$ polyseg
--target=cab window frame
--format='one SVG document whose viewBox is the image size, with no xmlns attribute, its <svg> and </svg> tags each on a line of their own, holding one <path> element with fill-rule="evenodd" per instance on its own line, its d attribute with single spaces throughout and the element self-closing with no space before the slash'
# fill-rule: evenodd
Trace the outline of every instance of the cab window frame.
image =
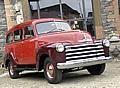
<svg viewBox="0 0 120 88">
<path fill-rule="evenodd" d="M 10 44 L 14 42 L 14 34 L 15 33 L 11 32 L 7 34 L 6 39 L 6 44 Z M 9 41 L 10 35 L 11 37 L 11 41 Z"/>
<path fill-rule="evenodd" d="M 35 35 L 34 31 L 31 25 L 28 25 L 24 27 L 23 30 L 23 38 L 24 40 L 33 38 Z M 29 31 L 30 36 L 29 34 L 28 37 L 26 37 L 27 33 L 26 35 L 26 29 L 28 33 Z M 31 33 L 31 31 L 32 31 L 32 32 Z"/>
<path fill-rule="evenodd" d="M 22 29 L 18 29 L 13 32 L 14 34 L 14 42 L 18 42 L 23 40 L 23 30 Z M 18 31 L 19 31 L 19 37 L 21 37 L 17 40 L 15 40 L 15 32 Z"/>
</svg>

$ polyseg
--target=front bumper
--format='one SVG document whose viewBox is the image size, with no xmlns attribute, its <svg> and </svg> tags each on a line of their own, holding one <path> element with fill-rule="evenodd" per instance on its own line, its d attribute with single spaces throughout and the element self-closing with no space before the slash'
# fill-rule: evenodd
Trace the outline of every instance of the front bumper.
<svg viewBox="0 0 120 88">
<path fill-rule="evenodd" d="M 112 58 L 110 57 L 106 57 L 102 56 L 102 57 L 95 58 L 85 59 L 75 60 L 67 61 L 64 63 L 57 63 L 57 68 L 60 69 L 68 69 L 78 67 L 83 67 L 95 65 L 100 64 L 106 63 L 112 61 Z"/>
</svg>

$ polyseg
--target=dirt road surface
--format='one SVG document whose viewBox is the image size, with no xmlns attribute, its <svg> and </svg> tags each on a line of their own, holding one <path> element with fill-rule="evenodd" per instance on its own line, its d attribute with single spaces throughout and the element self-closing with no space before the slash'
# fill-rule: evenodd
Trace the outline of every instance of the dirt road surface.
<svg viewBox="0 0 120 88">
<path fill-rule="evenodd" d="M 120 88 L 120 61 L 114 61 L 107 64 L 107 66 L 105 71 L 102 75 L 98 76 L 93 76 L 89 74 L 86 70 L 84 71 L 80 71 L 68 73 L 64 74 L 63 81 L 61 83 L 57 84 L 49 84 L 44 77 L 44 76 L 43 72 L 38 72 L 40 73 L 36 72 L 28 73 L 21 74 L 21 77 L 17 79 L 13 79 L 9 78 L 8 73 L 3 73 L 5 74 L 0 75 L 0 88 Z"/>
</svg>

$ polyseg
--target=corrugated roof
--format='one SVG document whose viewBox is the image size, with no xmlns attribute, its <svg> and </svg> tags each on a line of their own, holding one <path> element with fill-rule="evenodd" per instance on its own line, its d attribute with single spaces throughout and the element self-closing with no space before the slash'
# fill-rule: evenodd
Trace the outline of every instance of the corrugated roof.
<svg viewBox="0 0 120 88">
<path fill-rule="evenodd" d="M 64 3 L 68 5 L 68 6 L 77 11 L 80 13 L 80 7 L 81 7 L 82 10 L 82 0 L 61 0 L 63 4 Z M 59 4 L 59 0 L 40 0 L 40 8 L 43 9 L 44 8 L 53 6 Z M 86 8 L 86 11 L 87 13 L 92 11 L 92 9 L 91 4 L 92 6 L 91 0 L 85 0 L 86 6 L 85 4 Z M 36 4 L 35 3 L 31 3 L 33 7 L 33 10 L 36 10 L 37 8 Z M 81 6 L 79 7 L 79 2 Z M 88 6 L 89 6 L 89 7 L 88 8 Z"/>
</svg>

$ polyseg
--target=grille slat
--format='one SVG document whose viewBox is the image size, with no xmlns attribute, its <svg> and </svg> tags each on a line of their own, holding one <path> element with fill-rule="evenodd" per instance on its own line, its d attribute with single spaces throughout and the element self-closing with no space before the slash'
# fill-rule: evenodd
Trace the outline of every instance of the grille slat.
<svg viewBox="0 0 120 88">
<path fill-rule="evenodd" d="M 66 54 L 66 57 L 76 56 L 87 55 L 99 53 L 97 54 L 102 53 L 104 52 L 102 51 L 97 52 L 95 51 L 90 51 L 92 52 L 88 51 L 90 52 L 85 52 L 81 53 L 81 52 L 74 53 L 70 53 Z"/>
<path fill-rule="evenodd" d="M 101 50 L 96 50 L 98 51 L 94 50 L 89 51 L 77 52 L 72 52 L 66 53 L 66 55 L 70 55 L 79 54 L 83 54 L 92 53 L 96 53 L 103 52 L 103 49 L 99 49 Z"/>
<path fill-rule="evenodd" d="M 97 57 L 97 55 L 104 55 L 104 53 L 101 53 L 97 54 L 93 54 L 85 55 L 77 56 L 73 56 L 67 57 L 66 55 L 66 59 L 71 59 L 78 58 L 82 58 L 93 57 Z"/>
<path fill-rule="evenodd" d="M 99 46 L 97 45 L 102 46 L 102 43 L 97 43 L 95 44 L 88 44 L 76 45 L 71 45 L 73 46 L 69 45 L 71 46 L 66 46 L 66 48 L 70 48 L 68 47 L 72 48 L 76 47 L 74 48 L 79 47 L 83 47 L 90 46 L 88 47 Z"/>
<path fill-rule="evenodd" d="M 106 56 L 104 55 L 104 51 L 103 48 L 102 43 L 99 43 L 95 44 L 84 44 L 80 45 L 66 46 L 65 49 L 66 47 L 65 53 L 66 51 L 66 59 L 67 61 L 74 60 L 84 59 L 93 58 L 97 58 L 102 56 Z"/>
<path fill-rule="evenodd" d="M 103 50 L 103 48 L 99 48 L 95 49 L 97 48 L 94 48 L 90 49 L 76 49 L 72 50 L 74 49 L 66 50 L 66 53 L 73 53 L 80 52 L 83 53 L 81 52 L 92 51 L 98 51 L 96 50 L 100 51 L 98 50 Z"/>
<path fill-rule="evenodd" d="M 102 55 L 90 56 L 80 58 L 76 58 L 66 59 L 66 61 L 77 60 L 81 60 L 82 59 L 83 60 L 93 58 L 97 58 L 103 56 L 104 56 L 104 54 Z"/>
<path fill-rule="evenodd" d="M 103 49 L 103 47 L 101 46 L 98 46 L 94 47 L 84 47 L 86 48 L 81 47 L 77 47 L 73 49 L 74 48 L 68 49 L 71 47 L 67 48 L 66 47 L 66 52 L 73 51 L 83 51 L 96 50 Z"/>
</svg>

